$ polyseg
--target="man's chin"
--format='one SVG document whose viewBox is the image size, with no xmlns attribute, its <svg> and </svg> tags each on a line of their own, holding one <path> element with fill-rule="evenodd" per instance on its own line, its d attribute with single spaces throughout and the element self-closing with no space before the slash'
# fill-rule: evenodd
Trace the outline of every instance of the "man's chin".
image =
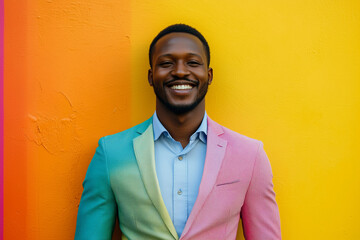
<svg viewBox="0 0 360 240">
<path fill-rule="evenodd" d="M 175 114 L 179 115 L 188 113 L 195 109 L 201 102 L 205 97 L 206 93 L 204 94 L 199 98 L 190 103 L 181 103 L 175 104 L 170 102 L 172 101 L 168 101 L 158 95 L 156 91 L 155 92 L 157 98 L 169 111 Z"/>
<path fill-rule="evenodd" d="M 196 101 L 195 103 L 191 104 L 183 105 L 179 105 L 165 104 L 166 107 L 172 112 L 176 114 L 185 114 L 192 111 L 194 109 L 195 109 L 198 104 Z"/>
</svg>

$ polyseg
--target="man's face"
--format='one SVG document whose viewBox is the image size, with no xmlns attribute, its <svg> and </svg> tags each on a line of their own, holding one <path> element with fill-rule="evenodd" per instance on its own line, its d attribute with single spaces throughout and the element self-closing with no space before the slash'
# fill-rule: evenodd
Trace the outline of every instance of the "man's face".
<svg viewBox="0 0 360 240">
<path fill-rule="evenodd" d="M 205 50 L 201 41 L 196 37 L 187 33 L 171 33 L 161 37 L 155 45 L 152 57 L 152 69 L 149 70 L 148 79 L 150 84 L 153 88 L 158 100 L 171 111 L 178 114 L 189 112 L 195 108 L 204 98 L 207 92 L 208 86 L 212 80 L 212 69 L 208 67 Z"/>
</svg>

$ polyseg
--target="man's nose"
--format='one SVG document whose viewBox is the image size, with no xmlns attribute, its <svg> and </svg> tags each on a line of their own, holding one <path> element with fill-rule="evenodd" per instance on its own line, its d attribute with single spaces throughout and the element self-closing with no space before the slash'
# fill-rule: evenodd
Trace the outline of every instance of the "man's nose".
<svg viewBox="0 0 360 240">
<path fill-rule="evenodd" d="M 174 69 L 173 68 L 172 74 L 178 77 L 183 77 L 189 75 L 190 73 L 186 65 L 185 64 L 185 63 L 180 62 L 178 63 L 177 63 Z"/>
</svg>

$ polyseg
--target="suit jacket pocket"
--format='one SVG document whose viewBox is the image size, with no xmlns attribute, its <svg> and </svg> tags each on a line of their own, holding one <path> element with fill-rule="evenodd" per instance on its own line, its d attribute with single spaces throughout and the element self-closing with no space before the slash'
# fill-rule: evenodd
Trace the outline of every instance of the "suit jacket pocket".
<svg viewBox="0 0 360 240">
<path fill-rule="evenodd" d="M 224 180 L 216 184 L 213 193 L 214 202 L 216 202 L 216 206 L 222 206 L 223 210 L 222 209 L 223 213 L 227 212 L 228 216 L 226 217 L 235 217 L 235 215 L 239 214 L 241 207 L 243 203 L 244 197 L 245 196 L 244 191 L 245 190 L 242 186 L 244 182 L 238 179 L 233 180 L 231 179 L 224 179 Z"/>
<path fill-rule="evenodd" d="M 238 183 L 240 183 L 240 180 L 238 179 L 236 180 L 235 180 L 227 182 L 220 183 L 216 184 L 216 189 L 223 190 L 227 189 L 231 189 L 236 190 L 238 186 Z"/>
</svg>

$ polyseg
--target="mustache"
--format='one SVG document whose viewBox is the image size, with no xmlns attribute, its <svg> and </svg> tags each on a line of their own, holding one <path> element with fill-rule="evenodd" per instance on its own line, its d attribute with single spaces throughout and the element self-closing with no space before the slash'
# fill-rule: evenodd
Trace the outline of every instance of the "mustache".
<svg viewBox="0 0 360 240">
<path fill-rule="evenodd" d="M 186 78 L 182 78 L 177 77 L 173 78 L 169 80 L 164 83 L 166 85 L 173 83 L 173 82 L 181 80 L 182 81 L 187 81 L 192 84 L 194 85 L 198 85 L 198 81 L 189 79 L 185 77 Z"/>
</svg>

